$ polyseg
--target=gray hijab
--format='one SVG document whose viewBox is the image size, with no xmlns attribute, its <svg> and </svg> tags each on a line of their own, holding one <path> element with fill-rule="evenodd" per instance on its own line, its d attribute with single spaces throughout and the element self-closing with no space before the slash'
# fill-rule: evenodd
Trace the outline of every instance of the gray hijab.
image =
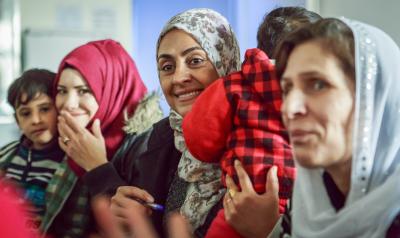
<svg viewBox="0 0 400 238">
<path fill-rule="evenodd" d="M 398 47 L 388 35 L 375 27 L 355 21 L 342 18 L 341 20 L 352 29 L 355 41 L 356 93 L 355 101 L 352 166 L 350 191 L 344 207 L 336 213 L 331 204 L 322 180 L 321 171 L 303 168 L 299 166 L 293 194 L 293 220 L 292 233 L 293 237 L 384 237 L 393 220 L 400 210 L 400 124 L 398 120 L 400 116 L 400 51 Z"/>
<path fill-rule="evenodd" d="M 221 172 L 219 164 L 205 163 L 198 160 L 190 154 L 187 148 L 183 137 L 182 128 L 182 116 L 172 109 L 169 117 L 171 126 L 174 131 L 174 140 L 175 146 L 182 154 L 178 167 L 178 177 L 189 184 L 186 193 L 182 206 L 180 208 L 180 213 L 186 216 L 194 230 L 203 224 L 211 208 L 220 201 L 225 191 L 221 182 Z M 219 76 L 221 77 L 233 72 L 240 70 L 240 53 L 236 38 L 227 20 L 220 14 L 210 9 L 192 9 L 179 14 L 171 18 L 164 27 L 158 40 L 157 47 L 157 52 L 163 36 L 173 29 L 179 29 L 191 35 L 201 46 L 214 66 Z"/>
</svg>

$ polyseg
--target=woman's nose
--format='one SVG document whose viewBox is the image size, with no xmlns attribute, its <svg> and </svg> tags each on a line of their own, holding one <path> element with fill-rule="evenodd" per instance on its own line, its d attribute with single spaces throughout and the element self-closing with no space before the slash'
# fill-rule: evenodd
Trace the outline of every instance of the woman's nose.
<svg viewBox="0 0 400 238">
<path fill-rule="evenodd" d="M 66 109 L 73 109 L 78 107 L 79 103 L 79 98 L 76 94 L 72 93 L 69 93 L 65 95 L 64 99 L 63 108 Z"/>
<path fill-rule="evenodd" d="M 282 108 L 282 112 L 284 116 L 288 119 L 293 119 L 298 116 L 304 115 L 306 112 L 306 102 L 304 94 L 299 90 L 293 90 L 288 94 L 286 95 L 283 101 Z"/>
<path fill-rule="evenodd" d="M 185 65 L 187 64 L 178 64 L 175 69 L 175 70 L 172 81 L 175 84 L 177 84 L 186 82 L 190 80 L 190 69 Z"/>
</svg>

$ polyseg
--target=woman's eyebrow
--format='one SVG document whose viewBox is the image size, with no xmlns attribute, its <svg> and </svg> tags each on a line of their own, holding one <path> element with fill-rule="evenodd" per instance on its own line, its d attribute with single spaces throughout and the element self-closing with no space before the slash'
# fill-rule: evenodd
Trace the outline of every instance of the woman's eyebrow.
<svg viewBox="0 0 400 238">
<path fill-rule="evenodd" d="M 204 49 L 199 46 L 193 46 L 195 47 L 191 47 L 183 51 L 182 51 L 180 55 L 182 56 L 186 55 L 191 52 L 195 50 L 200 50 L 204 51 L 202 50 Z M 162 58 L 166 58 L 169 59 L 174 57 L 170 54 L 160 54 L 157 59 L 158 60 Z"/>
<path fill-rule="evenodd" d="M 194 46 L 194 47 L 189 48 L 185 50 L 181 53 L 181 56 L 183 56 L 195 50 L 204 50 L 202 48 L 198 46 Z"/>
<path fill-rule="evenodd" d="M 80 89 L 85 88 L 89 88 L 89 86 L 85 84 L 81 84 L 83 85 L 76 85 L 71 88 Z M 68 88 L 66 86 L 62 85 L 59 84 L 57 87 L 58 88 Z"/>
</svg>

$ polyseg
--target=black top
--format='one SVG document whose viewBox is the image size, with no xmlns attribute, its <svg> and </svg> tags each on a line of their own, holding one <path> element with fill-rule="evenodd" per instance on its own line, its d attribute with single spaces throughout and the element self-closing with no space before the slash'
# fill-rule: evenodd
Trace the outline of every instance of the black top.
<svg viewBox="0 0 400 238">
<path fill-rule="evenodd" d="M 112 160 L 112 161 L 96 168 L 86 174 L 83 179 L 88 186 L 92 196 L 99 194 L 103 194 L 114 195 L 118 187 L 126 185 L 135 186 L 145 190 L 151 194 L 154 198 L 156 203 L 164 205 L 170 211 L 171 205 L 167 202 L 176 203 L 176 191 L 180 191 L 180 183 L 171 182 L 177 180 L 176 173 L 181 154 L 175 147 L 174 142 L 174 133 L 169 124 L 169 119 L 167 118 L 155 123 L 151 129 L 139 135 L 133 134 L 128 135 Z M 161 236 L 165 236 L 163 225 L 164 212 L 153 212 L 151 219 L 157 231 Z M 212 219 L 221 205 L 221 203 L 213 208 L 206 220 L 205 225 L 195 231 L 196 236 L 203 237 Z M 179 207 L 183 204 L 171 204 L 172 206 Z"/>
<path fill-rule="evenodd" d="M 334 182 L 331 176 L 327 172 L 323 172 L 323 181 L 332 205 L 338 212 L 345 204 L 346 198 L 344 194 L 342 193 Z M 282 231 L 281 232 L 280 237 L 286 237 L 291 235 L 291 201 L 289 201 L 287 208 L 284 214 L 283 214 L 281 227 Z M 400 212 L 392 223 L 387 232 L 386 237 L 389 238 L 400 238 Z"/>
</svg>

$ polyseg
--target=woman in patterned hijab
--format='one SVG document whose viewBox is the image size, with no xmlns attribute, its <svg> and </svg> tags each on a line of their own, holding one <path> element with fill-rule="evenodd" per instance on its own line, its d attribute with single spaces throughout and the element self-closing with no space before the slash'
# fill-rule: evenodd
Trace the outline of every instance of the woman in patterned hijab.
<svg viewBox="0 0 400 238">
<path fill-rule="evenodd" d="M 179 209 L 182 214 L 186 216 L 194 229 L 203 224 L 210 209 L 219 202 L 224 193 L 220 180 L 221 174 L 218 164 L 203 163 L 193 157 L 186 147 L 182 133 L 182 118 L 191 108 L 192 104 L 202 90 L 218 78 L 240 69 L 240 61 L 238 44 L 230 26 L 226 19 L 218 13 L 209 9 L 193 9 L 175 16 L 165 25 L 160 35 L 157 45 L 157 60 L 160 83 L 166 98 L 171 108 L 169 120 L 174 132 L 175 147 L 182 153 L 178 166 L 178 170 L 173 184 L 185 184 L 183 193 L 184 197 L 170 197 L 167 202 L 167 210 Z M 178 42 L 178 37 L 187 40 Z M 182 200 L 184 204 L 177 204 Z"/>
<path fill-rule="evenodd" d="M 220 201 L 224 193 L 220 180 L 221 174 L 218 164 L 212 165 L 203 163 L 195 159 L 187 150 L 182 133 L 182 117 L 191 110 L 191 106 L 199 94 L 207 87 L 218 78 L 240 69 L 240 62 L 239 49 L 236 38 L 227 20 L 221 14 L 209 9 L 191 9 L 175 16 L 168 21 L 161 33 L 158 41 L 156 54 L 159 80 L 166 99 L 171 109 L 170 116 L 154 124 L 152 128 L 140 134 L 128 135 L 120 149 L 114 156 L 113 160 L 87 173 L 84 178 L 93 195 L 100 193 L 109 193 L 113 194 L 118 190 L 112 200 L 111 210 L 120 218 L 129 218 L 129 213 L 141 211 L 145 213 L 146 208 L 131 197 L 135 197 L 143 202 L 154 202 L 165 206 L 164 212 L 152 211 L 151 219 L 157 231 L 161 236 L 165 235 L 163 222 L 166 214 L 170 211 L 178 211 L 186 216 L 194 229 L 195 237 L 203 237 L 221 205 Z M 103 178 L 107 178 L 106 183 L 98 184 Z"/>
</svg>

